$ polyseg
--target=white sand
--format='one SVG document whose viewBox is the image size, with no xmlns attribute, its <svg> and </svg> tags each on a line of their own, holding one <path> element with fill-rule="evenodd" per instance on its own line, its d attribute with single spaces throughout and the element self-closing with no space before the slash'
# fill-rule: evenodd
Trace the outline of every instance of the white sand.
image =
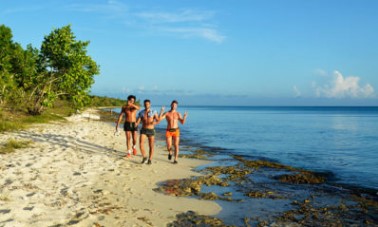
<svg viewBox="0 0 378 227">
<path fill-rule="evenodd" d="M 176 214 L 190 210 L 206 215 L 212 215 L 218 213 L 221 208 L 214 202 L 165 195 L 152 191 L 157 187 L 157 183 L 164 180 L 190 177 L 198 174 L 190 169 L 207 162 L 189 159 L 179 159 L 179 165 L 172 165 L 167 159 L 167 153 L 163 147 L 155 146 L 155 154 L 152 165 L 140 164 L 142 158 L 138 147 L 138 155 L 130 159 L 125 159 L 125 139 L 123 131 L 119 136 L 114 136 L 114 128 L 109 124 L 95 120 L 96 113 L 88 112 L 68 118 L 68 122 L 38 125 L 29 130 L 0 134 L 0 144 L 11 138 L 18 140 L 29 140 L 33 141 L 29 148 L 19 149 L 10 154 L 0 155 L 0 226 L 51 226 L 55 225 L 70 226 L 164 226 L 175 219 Z"/>
</svg>

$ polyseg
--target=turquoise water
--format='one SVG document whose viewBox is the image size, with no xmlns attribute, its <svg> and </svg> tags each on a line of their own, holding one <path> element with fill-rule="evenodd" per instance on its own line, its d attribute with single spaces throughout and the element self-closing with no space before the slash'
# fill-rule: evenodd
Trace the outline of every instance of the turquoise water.
<svg viewBox="0 0 378 227">
<path fill-rule="evenodd" d="M 238 154 L 246 157 L 270 159 L 285 164 L 317 171 L 330 173 L 332 182 L 371 188 L 377 190 L 378 186 L 378 107 L 234 107 L 228 106 L 220 107 L 180 106 L 179 110 L 182 114 L 186 109 L 189 113 L 186 125 L 181 126 L 181 146 L 190 145 L 200 147 L 205 147 L 216 153 L 223 154 Z M 163 129 L 167 126 L 165 120 L 156 127 Z"/>
<path fill-rule="evenodd" d="M 180 107 L 179 111 L 183 113 L 186 109 L 189 113 L 187 122 L 182 128 L 182 145 L 191 145 L 212 147 L 214 152 L 241 155 L 253 158 L 266 158 L 289 165 L 319 171 L 331 173 L 333 182 L 378 189 L 378 107 L 229 107 L 193 107 Z M 164 128 L 167 124 L 163 121 L 158 127 Z"/>
</svg>

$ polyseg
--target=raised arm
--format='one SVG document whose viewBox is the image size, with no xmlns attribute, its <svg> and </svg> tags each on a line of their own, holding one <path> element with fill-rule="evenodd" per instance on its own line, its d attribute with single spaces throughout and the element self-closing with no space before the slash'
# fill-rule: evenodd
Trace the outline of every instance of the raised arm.
<svg viewBox="0 0 378 227">
<path fill-rule="evenodd" d="M 158 115 L 159 121 L 159 122 L 166 117 L 166 112 L 164 112 L 165 107 L 163 106 L 162 105 L 160 112 L 159 117 Z"/>
<path fill-rule="evenodd" d="M 187 116 L 187 112 L 185 111 L 183 118 L 179 112 L 179 119 L 177 120 L 179 120 L 181 124 L 185 124 Z"/>
<path fill-rule="evenodd" d="M 134 103 L 133 103 L 130 101 L 128 101 L 128 106 L 132 108 L 136 108 L 134 109 L 138 110 L 141 108 L 139 106 Z"/>
<path fill-rule="evenodd" d="M 154 115 L 154 125 L 155 125 L 159 124 L 161 120 L 165 117 L 164 108 L 165 110 L 164 106 L 162 106 L 160 112 L 158 116 L 157 111 Z"/>
</svg>

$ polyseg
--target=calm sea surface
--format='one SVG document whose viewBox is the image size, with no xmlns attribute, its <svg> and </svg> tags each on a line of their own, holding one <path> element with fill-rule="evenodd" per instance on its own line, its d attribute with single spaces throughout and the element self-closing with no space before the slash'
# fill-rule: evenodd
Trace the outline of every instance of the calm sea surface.
<svg viewBox="0 0 378 227">
<path fill-rule="evenodd" d="M 318 171 L 329 171 L 334 174 L 336 182 L 349 184 L 378 189 L 378 107 L 180 107 L 179 111 L 183 113 L 186 109 L 189 113 L 187 123 L 182 128 L 182 139 L 193 141 L 207 146 L 225 148 L 224 152 L 242 155 L 246 156 L 271 159 L 286 164 Z M 166 123 L 162 122 L 159 127 L 165 127 Z"/>
<path fill-rule="evenodd" d="M 179 110 L 182 114 L 186 109 L 189 113 L 186 125 L 182 125 L 182 145 L 191 145 L 184 142 L 205 146 L 222 148 L 219 152 L 242 155 L 253 158 L 265 158 L 277 161 L 281 163 L 313 170 L 331 172 L 334 176 L 333 181 L 365 187 L 378 189 L 378 107 L 228 107 L 184 107 L 180 106 Z M 165 120 L 158 127 L 163 129 L 166 125 Z"/>
</svg>

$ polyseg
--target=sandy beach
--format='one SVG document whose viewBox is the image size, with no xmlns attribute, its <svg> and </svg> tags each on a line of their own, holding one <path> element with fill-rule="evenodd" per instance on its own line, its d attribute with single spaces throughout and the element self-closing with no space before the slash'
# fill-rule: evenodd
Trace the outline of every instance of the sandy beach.
<svg viewBox="0 0 378 227">
<path fill-rule="evenodd" d="M 170 196 L 153 191 L 159 182 L 171 179 L 186 178 L 199 175 L 193 168 L 208 161 L 181 158 L 178 165 L 171 164 L 167 159 L 167 153 L 163 147 L 155 146 L 156 150 L 152 165 L 140 164 L 142 158 L 138 148 L 138 155 L 130 159 L 125 159 L 125 140 L 123 131 L 119 136 L 115 136 L 113 125 L 90 118 L 97 118 L 95 112 L 87 112 L 67 118 L 68 122 L 61 122 L 39 125 L 25 131 L 0 133 L 0 143 L 4 143 L 10 139 L 33 141 L 28 148 L 18 149 L 13 153 L 0 155 L 0 226 L 141 226 L 163 226 L 175 220 L 177 214 L 191 210 L 204 215 L 215 215 L 222 209 L 217 203 L 210 201 Z"/>
</svg>

